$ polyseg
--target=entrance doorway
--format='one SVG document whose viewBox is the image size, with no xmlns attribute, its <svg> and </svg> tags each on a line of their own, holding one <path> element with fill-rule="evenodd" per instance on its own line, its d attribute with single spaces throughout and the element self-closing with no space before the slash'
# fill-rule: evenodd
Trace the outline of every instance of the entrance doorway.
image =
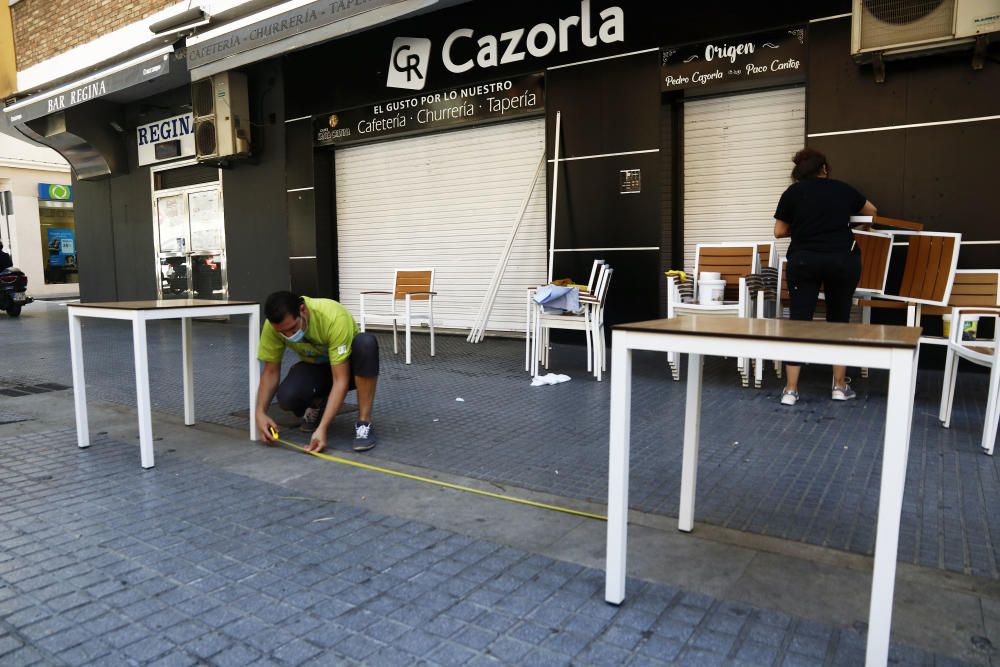
<svg viewBox="0 0 1000 667">
<path fill-rule="evenodd" d="M 206 182 L 178 185 L 178 181 L 192 180 L 181 175 L 168 176 L 169 172 L 154 173 L 154 193 L 153 200 L 158 279 L 158 295 L 160 299 L 194 298 L 201 299 L 226 299 L 228 295 L 228 281 L 225 256 L 224 214 L 221 185 L 217 171 L 198 167 L 179 168 L 197 170 L 201 176 L 214 175 L 214 180 Z M 157 189 L 158 184 L 165 187 Z"/>
</svg>

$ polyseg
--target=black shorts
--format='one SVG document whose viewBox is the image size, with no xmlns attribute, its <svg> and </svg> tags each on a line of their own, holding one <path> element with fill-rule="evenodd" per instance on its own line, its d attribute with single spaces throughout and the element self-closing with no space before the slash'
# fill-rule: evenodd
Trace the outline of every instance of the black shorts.
<svg viewBox="0 0 1000 667">
<path fill-rule="evenodd" d="M 332 374 L 330 365 L 324 363 L 318 364 L 301 361 L 293 365 L 278 387 L 277 398 L 281 408 L 300 416 L 316 397 L 328 395 L 332 388 Z M 351 354 L 348 360 L 350 367 L 349 391 L 356 389 L 355 376 L 366 377 L 377 377 L 379 373 L 379 353 L 377 340 L 372 333 L 359 333 L 353 338 Z"/>
</svg>

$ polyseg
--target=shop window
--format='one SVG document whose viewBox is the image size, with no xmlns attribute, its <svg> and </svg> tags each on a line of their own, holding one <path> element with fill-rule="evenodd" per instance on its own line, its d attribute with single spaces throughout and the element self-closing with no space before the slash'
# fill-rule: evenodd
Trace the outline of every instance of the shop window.
<svg viewBox="0 0 1000 667">
<path fill-rule="evenodd" d="M 44 280 L 46 284 L 78 283 L 79 279 L 77 265 L 74 210 L 71 202 L 39 201 L 39 215 L 43 262 L 44 266 Z"/>
</svg>

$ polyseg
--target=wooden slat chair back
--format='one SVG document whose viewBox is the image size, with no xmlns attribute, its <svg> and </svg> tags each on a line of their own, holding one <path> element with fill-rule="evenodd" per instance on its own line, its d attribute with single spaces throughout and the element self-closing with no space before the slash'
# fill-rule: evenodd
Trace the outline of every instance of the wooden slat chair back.
<svg viewBox="0 0 1000 667">
<path fill-rule="evenodd" d="M 862 265 L 862 273 L 857 289 L 866 292 L 874 294 L 880 294 L 884 292 L 888 273 L 889 261 L 892 248 L 893 236 L 890 234 L 874 232 L 853 231 L 856 246 L 860 250 Z"/>
<path fill-rule="evenodd" d="M 904 270 L 898 297 L 924 304 L 939 305 L 947 304 L 950 295 L 954 273 L 956 269 L 958 250 L 961 238 L 961 234 L 954 234 L 923 232 L 910 237 Z"/>
<path fill-rule="evenodd" d="M 433 291 L 433 270 L 399 270 L 395 271 L 394 301 L 404 301 L 407 294 L 411 294 L 411 301 L 425 301 L 431 298 L 428 293 Z"/>
<path fill-rule="evenodd" d="M 940 315 L 949 314 L 952 307 L 1000 307 L 1000 270 L 964 270 L 960 269 L 955 271 L 950 298 L 947 306 L 926 306 L 923 310 L 923 314 Z"/>
<path fill-rule="evenodd" d="M 948 306 L 956 269 L 962 234 L 939 232 L 918 232 L 909 236 L 908 248 L 900 287 L 896 293 L 890 295 L 887 290 L 873 299 L 860 299 L 859 303 L 867 313 L 870 308 L 905 309 L 907 326 L 919 325 L 921 315 L 927 306 Z M 868 322 L 867 316 L 862 320 Z"/>
<path fill-rule="evenodd" d="M 729 300 L 737 300 L 739 296 L 739 282 L 741 278 L 756 272 L 758 265 L 756 260 L 757 250 L 756 242 L 743 245 L 733 244 L 718 245 L 712 244 L 698 244 L 696 251 L 696 262 L 694 279 L 698 280 L 702 272 L 718 272 L 726 282 L 724 299 Z"/>
</svg>

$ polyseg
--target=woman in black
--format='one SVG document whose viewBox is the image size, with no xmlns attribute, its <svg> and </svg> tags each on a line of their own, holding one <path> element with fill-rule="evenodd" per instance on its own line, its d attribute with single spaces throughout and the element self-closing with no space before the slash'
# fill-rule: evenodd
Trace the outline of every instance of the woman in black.
<svg viewBox="0 0 1000 667">
<path fill-rule="evenodd" d="M 875 215 L 877 208 L 861 194 L 846 183 L 829 178 L 830 169 L 825 156 L 817 150 L 806 148 L 796 153 L 792 173 L 793 183 L 781 196 L 775 214 L 774 236 L 778 238 L 791 237 L 787 258 L 787 277 L 790 296 L 790 319 L 795 320 L 812 320 L 820 291 L 824 291 L 826 303 L 826 318 L 828 322 L 849 322 L 854 292 L 861 275 L 860 252 L 853 248 L 853 237 L 849 223 L 850 215 Z M 801 368 L 799 364 L 787 363 L 786 384 L 781 397 L 781 404 L 794 405 L 798 399 L 798 381 Z M 846 384 L 846 367 L 834 365 L 833 370 L 832 400 L 848 400 L 855 397 L 855 392 Z"/>
</svg>

